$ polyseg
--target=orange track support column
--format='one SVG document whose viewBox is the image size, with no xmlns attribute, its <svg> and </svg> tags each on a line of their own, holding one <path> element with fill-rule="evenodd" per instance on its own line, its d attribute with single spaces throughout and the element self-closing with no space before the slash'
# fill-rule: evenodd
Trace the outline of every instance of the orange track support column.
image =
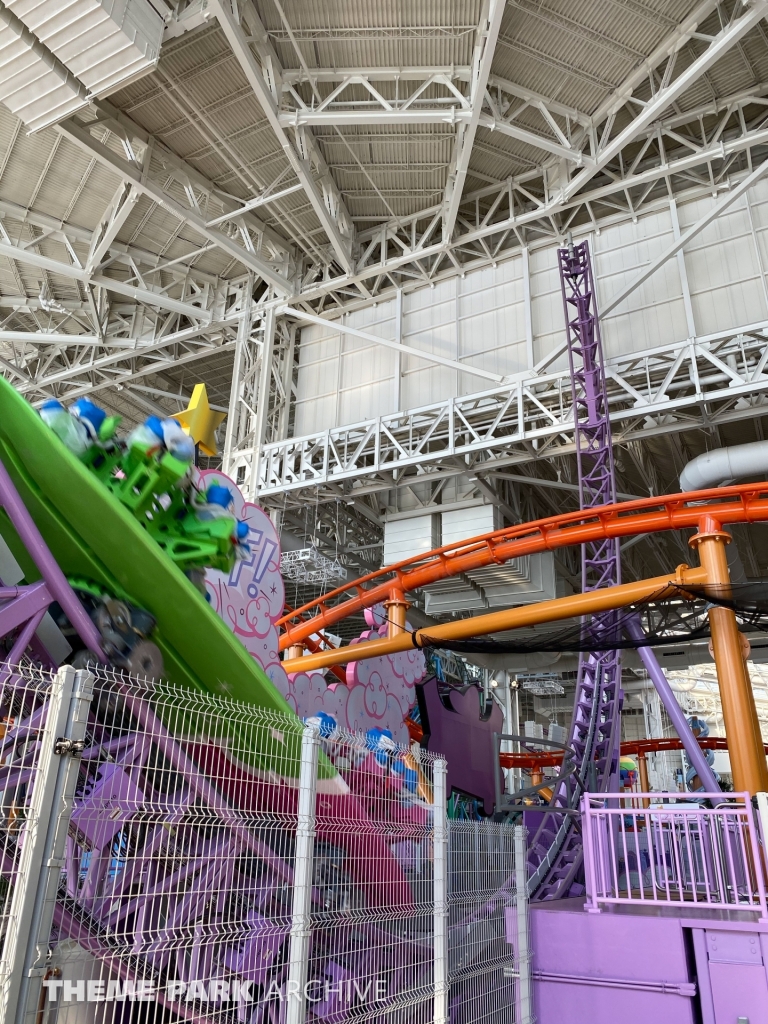
<svg viewBox="0 0 768 1024">
<path fill-rule="evenodd" d="M 714 654 L 735 791 L 754 793 L 768 790 L 768 769 L 749 675 L 744 657 L 742 640 L 734 612 L 727 607 L 712 607 L 708 613 Z M 690 541 L 691 547 L 697 547 L 702 567 L 706 570 L 709 585 L 730 588 L 730 581 L 725 546 L 731 540 L 730 535 L 722 531 L 720 522 L 709 515 L 700 520 L 699 531 Z"/>
<path fill-rule="evenodd" d="M 410 607 L 410 602 L 407 601 L 404 594 L 401 590 L 393 589 L 388 600 L 384 602 L 384 607 L 386 612 L 388 625 L 388 637 L 392 638 L 406 631 L 406 619 L 407 611 Z"/>
<path fill-rule="evenodd" d="M 647 793 L 650 792 L 650 788 L 647 762 L 647 758 L 645 752 L 640 752 L 637 756 L 640 787 L 641 792 Z M 647 809 L 650 805 L 650 799 L 645 796 L 642 800 L 642 806 Z"/>
</svg>

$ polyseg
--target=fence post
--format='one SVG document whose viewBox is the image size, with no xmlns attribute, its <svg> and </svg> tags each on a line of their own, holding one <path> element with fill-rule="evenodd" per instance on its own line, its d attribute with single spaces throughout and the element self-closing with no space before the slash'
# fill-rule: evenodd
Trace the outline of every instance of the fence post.
<svg viewBox="0 0 768 1024">
<path fill-rule="evenodd" d="M 758 792 L 756 796 L 758 815 L 763 843 L 766 859 L 768 865 L 768 795 L 764 792 Z"/>
<path fill-rule="evenodd" d="M 768 794 L 759 791 L 756 795 L 757 815 L 759 822 L 759 833 L 762 840 L 762 851 L 759 843 L 753 840 L 752 844 L 755 861 L 756 880 L 761 907 L 761 917 L 765 919 L 766 911 L 766 894 L 768 887 L 768 833 Z M 749 800 L 749 796 L 745 796 L 745 803 Z"/>
<path fill-rule="evenodd" d="M 527 847 L 526 840 L 527 830 L 522 826 L 514 826 L 515 873 L 516 891 L 516 919 L 517 941 L 516 945 L 517 959 L 519 1024 L 528 1024 L 531 1019 L 531 974 L 528 911 Z"/>
<path fill-rule="evenodd" d="M 311 906 L 314 870 L 314 846 L 316 818 L 316 801 L 319 734 L 314 726 L 306 725 L 302 739 L 295 855 L 293 900 L 289 947 L 289 966 L 287 986 L 287 1007 L 286 1024 L 304 1024 L 306 1017 L 305 987 L 306 983 L 311 932 Z"/>
<path fill-rule="evenodd" d="M 20 854 L 17 878 L 10 909 L 5 955 L 11 969 L 5 990 L 0 1018 L 5 1024 L 23 1024 L 28 1007 L 34 1012 L 39 1002 L 40 984 L 45 973 L 49 939 L 79 767 L 77 756 L 82 748 L 93 691 L 94 678 L 88 671 L 77 671 L 71 666 L 63 666 L 52 679 L 44 731 L 42 736 L 37 775 L 33 788 L 28 811 L 28 824 Z"/>
<path fill-rule="evenodd" d="M 433 764 L 434 812 L 433 833 L 434 928 L 434 1003 L 433 1024 L 448 1024 L 448 996 L 449 992 L 447 942 L 448 934 L 448 833 L 447 810 L 447 762 L 438 758 Z"/>
<path fill-rule="evenodd" d="M 592 808 L 588 796 L 584 795 L 581 801 L 580 810 L 582 826 L 583 857 L 584 863 L 586 896 L 585 909 L 588 913 L 599 913 L 597 871 L 594 845 Z"/>
</svg>

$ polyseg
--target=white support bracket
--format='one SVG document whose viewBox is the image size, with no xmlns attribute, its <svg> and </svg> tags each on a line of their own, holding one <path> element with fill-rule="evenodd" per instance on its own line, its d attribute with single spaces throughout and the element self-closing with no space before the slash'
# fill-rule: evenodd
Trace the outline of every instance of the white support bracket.
<svg viewBox="0 0 768 1024">
<path fill-rule="evenodd" d="M 36 778 L 28 813 L 29 825 L 21 851 L 16 885 L 13 890 L 4 957 L 12 966 L 5 989 L 0 1018 L 7 1024 L 24 1024 L 37 1009 L 48 949 L 48 943 L 78 773 L 78 753 L 82 748 L 95 678 L 87 671 L 77 671 L 71 666 L 63 666 L 52 680 Z"/>
<path fill-rule="evenodd" d="M 516 944 L 517 1004 L 519 1024 L 529 1024 L 532 1020 L 530 948 L 528 918 L 529 914 L 526 829 L 519 825 L 514 827 L 514 848 L 516 903 L 515 907 L 516 931 Z"/>
<path fill-rule="evenodd" d="M 90 274 L 98 267 L 138 202 L 140 194 L 130 182 L 123 182 L 117 192 L 111 205 L 94 234 L 85 266 L 86 271 Z"/>
<path fill-rule="evenodd" d="M 447 762 L 438 758 L 433 765 L 434 818 L 433 824 L 434 944 L 434 1005 L 433 1024 L 447 1024 L 449 987 L 448 967 L 448 841 L 447 796 Z"/>
<path fill-rule="evenodd" d="M 296 837 L 292 915 L 289 944 L 289 962 L 287 988 L 288 997 L 286 1024 L 305 1024 L 308 1003 L 304 997 L 306 984 L 311 932 L 311 907 L 314 872 L 314 843 L 316 831 L 316 805 L 319 734 L 315 727 L 307 724 L 302 737 L 298 811 Z"/>
</svg>

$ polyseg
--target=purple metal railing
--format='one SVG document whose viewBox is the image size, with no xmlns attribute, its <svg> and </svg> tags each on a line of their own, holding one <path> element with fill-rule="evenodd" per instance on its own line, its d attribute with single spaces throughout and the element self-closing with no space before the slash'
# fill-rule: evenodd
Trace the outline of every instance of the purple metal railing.
<svg viewBox="0 0 768 1024">
<path fill-rule="evenodd" d="M 602 903 L 651 906 L 675 904 L 714 910 L 738 910 L 758 913 L 760 920 L 768 920 L 764 851 L 748 794 L 729 794 L 728 801 L 709 808 L 697 802 L 706 797 L 722 801 L 724 794 L 697 794 L 695 799 L 681 794 L 634 794 L 630 796 L 585 794 L 581 803 L 581 816 L 588 912 L 598 912 Z M 643 807 L 644 798 L 651 806 Z"/>
</svg>

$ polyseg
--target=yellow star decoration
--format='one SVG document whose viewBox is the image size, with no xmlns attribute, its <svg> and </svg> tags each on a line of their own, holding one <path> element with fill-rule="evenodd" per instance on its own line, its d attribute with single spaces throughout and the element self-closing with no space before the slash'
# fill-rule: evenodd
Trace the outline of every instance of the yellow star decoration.
<svg viewBox="0 0 768 1024">
<path fill-rule="evenodd" d="M 215 430 L 225 417 L 225 413 L 215 412 L 210 409 L 205 383 L 200 383 L 195 385 L 188 407 L 173 418 L 178 420 L 184 430 L 193 440 L 204 454 L 214 457 L 217 453 L 215 434 Z"/>
</svg>

